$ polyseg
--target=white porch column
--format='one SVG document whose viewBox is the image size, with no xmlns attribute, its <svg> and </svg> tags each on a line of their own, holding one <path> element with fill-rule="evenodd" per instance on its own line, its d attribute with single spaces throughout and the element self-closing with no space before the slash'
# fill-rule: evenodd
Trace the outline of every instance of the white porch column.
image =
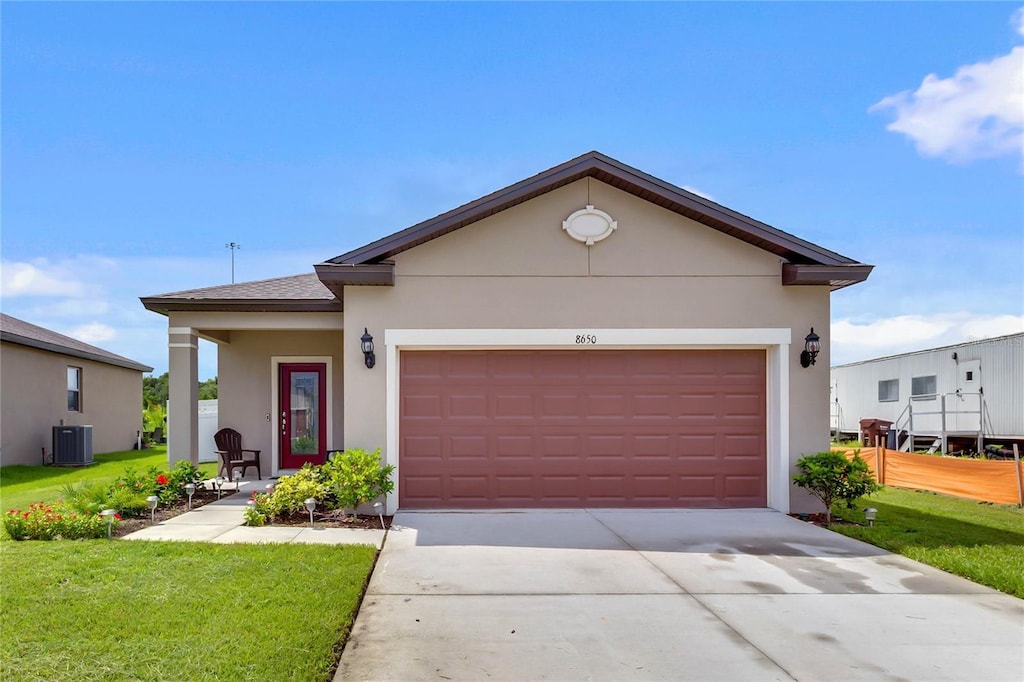
<svg viewBox="0 0 1024 682">
<path fill-rule="evenodd" d="M 168 462 L 171 467 L 179 460 L 186 460 L 198 465 L 198 338 L 195 330 L 189 327 L 168 327 L 169 347 L 169 401 Z"/>
</svg>

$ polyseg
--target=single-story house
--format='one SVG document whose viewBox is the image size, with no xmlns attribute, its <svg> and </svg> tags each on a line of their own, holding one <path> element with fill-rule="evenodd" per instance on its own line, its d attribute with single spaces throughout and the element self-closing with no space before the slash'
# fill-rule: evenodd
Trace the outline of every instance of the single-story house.
<svg viewBox="0 0 1024 682">
<path fill-rule="evenodd" d="M 43 463 L 43 448 L 52 457 L 53 426 L 92 426 L 92 451 L 102 453 L 132 449 L 137 443 L 137 435 L 142 426 L 142 375 L 153 368 L 88 344 L 4 314 L 0 314 L 0 466 L 19 464 L 38 465 Z"/>
<path fill-rule="evenodd" d="M 388 514 L 400 508 L 651 507 L 768 507 L 784 511 L 814 508 L 812 500 L 790 484 L 797 458 L 829 447 L 828 376 L 830 291 L 865 280 L 873 268 L 770 226 L 593 151 L 498 191 L 314 266 L 308 274 L 143 297 L 145 307 L 168 317 L 171 415 L 169 457 L 195 460 L 198 338 L 218 344 L 219 424 L 240 430 L 248 447 L 261 449 L 264 470 L 278 475 L 343 447 L 382 448 L 384 461 L 396 466 L 396 490 L 385 502 Z M 815 332 L 821 341 L 815 365 L 805 353 L 805 339 Z"/>
</svg>

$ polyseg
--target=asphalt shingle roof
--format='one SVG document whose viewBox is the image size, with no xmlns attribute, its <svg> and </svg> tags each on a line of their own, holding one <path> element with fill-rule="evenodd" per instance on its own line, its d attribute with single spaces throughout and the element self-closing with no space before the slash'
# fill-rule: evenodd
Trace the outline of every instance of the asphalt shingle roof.
<svg viewBox="0 0 1024 682">
<path fill-rule="evenodd" d="M 153 368 L 78 340 L 32 324 L 0 312 L 0 340 L 10 343 L 54 352 L 145 372 L 152 372 Z"/>
<path fill-rule="evenodd" d="M 304 274 L 180 291 L 147 297 L 157 299 L 216 300 L 334 300 L 334 294 L 322 284 L 315 273 Z"/>
</svg>

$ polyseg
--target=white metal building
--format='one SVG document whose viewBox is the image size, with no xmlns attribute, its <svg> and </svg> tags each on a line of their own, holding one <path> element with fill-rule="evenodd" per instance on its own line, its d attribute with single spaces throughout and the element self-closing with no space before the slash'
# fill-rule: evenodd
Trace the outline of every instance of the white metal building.
<svg viewBox="0 0 1024 682">
<path fill-rule="evenodd" d="M 893 429 L 913 435 L 944 440 L 948 437 L 968 437 L 989 440 L 1024 439 L 1024 332 L 1009 335 L 837 366 L 831 369 L 831 422 L 833 433 L 856 434 L 861 419 L 881 419 L 894 422 Z M 911 443 L 900 440 L 901 449 L 908 449 Z"/>
</svg>

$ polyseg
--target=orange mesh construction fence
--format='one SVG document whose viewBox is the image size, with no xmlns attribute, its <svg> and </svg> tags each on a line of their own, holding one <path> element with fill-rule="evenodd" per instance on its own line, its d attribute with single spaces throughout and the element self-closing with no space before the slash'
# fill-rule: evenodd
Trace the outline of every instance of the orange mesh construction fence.
<svg viewBox="0 0 1024 682">
<path fill-rule="evenodd" d="M 1013 460 L 982 460 L 913 454 L 889 449 L 868 447 L 860 449 L 860 454 L 881 484 L 903 488 L 928 490 L 960 497 L 1001 504 L 1022 504 L 1021 491 L 1024 486 L 1024 474 Z M 854 456 L 855 448 L 835 448 L 850 458 Z"/>
</svg>

